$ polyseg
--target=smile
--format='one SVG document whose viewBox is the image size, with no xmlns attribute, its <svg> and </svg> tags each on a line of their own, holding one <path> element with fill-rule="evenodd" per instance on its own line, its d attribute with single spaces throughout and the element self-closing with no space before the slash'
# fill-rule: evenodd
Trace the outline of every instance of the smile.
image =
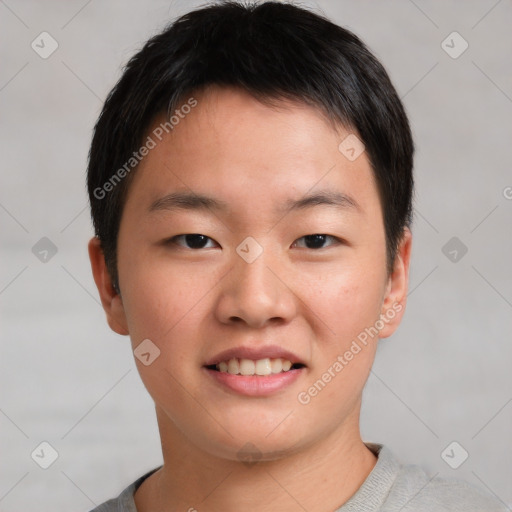
<svg viewBox="0 0 512 512">
<path fill-rule="evenodd" d="M 255 360 L 243 358 L 232 358 L 226 361 L 222 361 L 215 365 L 209 366 L 209 369 L 213 369 L 223 373 L 228 373 L 232 375 L 255 376 L 267 376 L 290 371 L 292 369 L 298 369 L 303 367 L 304 365 L 300 363 L 293 364 L 290 360 L 282 358 L 266 358 Z"/>
<path fill-rule="evenodd" d="M 305 361 L 295 354 L 278 345 L 263 345 L 257 346 L 242 345 L 225 350 L 206 360 L 203 367 L 208 379 L 217 387 L 230 393 L 254 397 L 262 397 L 269 396 L 282 392 L 299 379 L 308 370 Z"/>
</svg>

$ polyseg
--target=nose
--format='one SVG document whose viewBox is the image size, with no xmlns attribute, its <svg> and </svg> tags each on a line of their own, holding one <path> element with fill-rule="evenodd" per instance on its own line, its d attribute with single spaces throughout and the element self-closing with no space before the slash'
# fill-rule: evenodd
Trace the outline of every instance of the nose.
<svg viewBox="0 0 512 512">
<path fill-rule="evenodd" d="M 297 307 L 297 298 L 287 282 L 286 277 L 275 260 L 271 261 L 264 251 L 254 262 L 248 263 L 235 253 L 232 269 L 222 282 L 222 286 L 216 306 L 216 315 L 218 320 L 225 324 L 244 324 L 252 328 L 261 328 L 269 324 L 284 324 L 290 321 L 296 313 Z"/>
</svg>

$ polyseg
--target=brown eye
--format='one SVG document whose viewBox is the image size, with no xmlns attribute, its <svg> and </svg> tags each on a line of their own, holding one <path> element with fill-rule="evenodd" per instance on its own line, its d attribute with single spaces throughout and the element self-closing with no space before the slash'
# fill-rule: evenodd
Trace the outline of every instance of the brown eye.
<svg viewBox="0 0 512 512">
<path fill-rule="evenodd" d="M 213 240 L 206 236 L 201 234 L 187 234 L 183 235 L 178 235 L 172 238 L 171 241 L 176 244 L 191 249 L 204 249 L 210 240 L 213 244 Z"/>
<path fill-rule="evenodd" d="M 298 246 L 305 247 L 309 249 L 320 249 L 324 248 L 327 241 L 331 240 L 335 242 L 339 241 L 334 237 L 330 235 L 322 234 L 313 234 L 311 235 L 307 235 L 298 239 L 294 244 L 297 244 Z M 301 246 L 298 242 L 302 240 L 305 242 Z M 331 243 L 326 246 L 332 245 Z"/>
</svg>

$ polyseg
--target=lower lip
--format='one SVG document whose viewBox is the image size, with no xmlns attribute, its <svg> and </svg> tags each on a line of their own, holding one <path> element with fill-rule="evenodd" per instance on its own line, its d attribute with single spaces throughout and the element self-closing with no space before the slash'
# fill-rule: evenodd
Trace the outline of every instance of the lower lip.
<svg viewBox="0 0 512 512">
<path fill-rule="evenodd" d="M 278 392 L 289 386 L 299 378 L 304 368 L 291 370 L 266 376 L 249 376 L 237 375 L 204 368 L 209 375 L 219 384 L 237 393 L 248 396 L 267 396 Z"/>
</svg>

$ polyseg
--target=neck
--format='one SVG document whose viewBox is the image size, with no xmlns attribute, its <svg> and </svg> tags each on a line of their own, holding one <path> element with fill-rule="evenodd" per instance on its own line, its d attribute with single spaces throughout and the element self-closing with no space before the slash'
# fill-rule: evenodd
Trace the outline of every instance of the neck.
<svg viewBox="0 0 512 512">
<path fill-rule="evenodd" d="M 264 510 L 270 512 L 286 510 L 316 512 L 336 509 L 348 500 L 359 488 L 375 465 L 377 458 L 364 444 L 360 437 L 358 420 L 359 408 L 356 412 L 355 421 L 351 421 L 313 445 L 280 459 L 271 461 L 243 462 L 224 459 L 209 454 L 192 445 L 172 423 L 163 411 L 156 409 L 162 442 L 164 462 L 163 467 L 143 482 L 134 496 L 138 512 L 153 510 L 199 511 L 222 510 L 227 512 Z"/>
</svg>

